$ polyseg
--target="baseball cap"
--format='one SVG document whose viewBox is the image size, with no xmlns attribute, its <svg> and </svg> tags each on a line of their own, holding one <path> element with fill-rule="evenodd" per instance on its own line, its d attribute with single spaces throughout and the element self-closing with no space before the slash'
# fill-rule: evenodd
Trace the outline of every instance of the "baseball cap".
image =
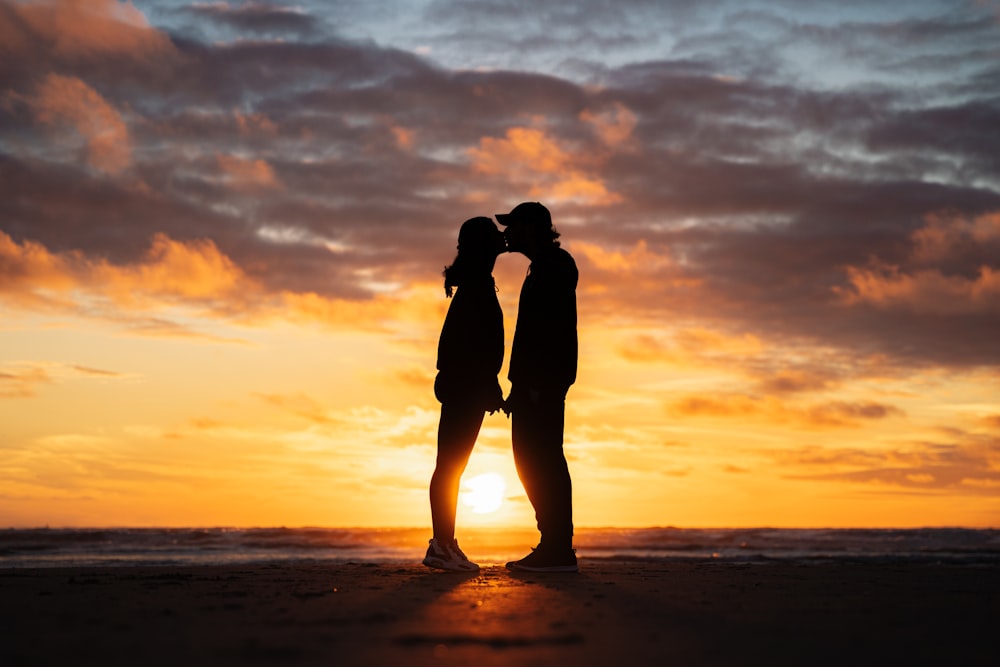
<svg viewBox="0 0 1000 667">
<path fill-rule="evenodd" d="M 503 214 L 499 213 L 494 215 L 500 224 L 506 226 L 516 221 L 523 222 L 533 225 L 542 226 L 548 230 L 552 225 L 550 212 L 545 206 L 538 202 L 523 202 L 512 209 L 509 213 Z"/>
</svg>

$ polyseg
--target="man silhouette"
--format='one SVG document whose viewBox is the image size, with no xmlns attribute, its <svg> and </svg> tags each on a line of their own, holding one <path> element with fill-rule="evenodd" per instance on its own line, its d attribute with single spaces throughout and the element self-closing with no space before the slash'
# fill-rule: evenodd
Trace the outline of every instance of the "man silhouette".
<svg viewBox="0 0 1000 667">
<path fill-rule="evenodd" d="M 507 404 L 512 420 L 512 439 L 514 459 L 518 474 L 533 507 L 541 537 L 538 547 L 522 559 L 507 563 L 507 569 L 535 572 L 576 572 L 578 568 L 572 541 L 573 536 L 571 480 L 563 449 L 565 396 L 576 378 L 578 352 L 576 294 L 578 271 L 572 256 L 561 248 L 547 208 L 535 201 L 518 204 L 509 214 L 497 214 L 496 219 L 504 226 L 508 252 L 519 252 L 532 260 L 521 290 L 508 376 L 512 386 Z"/>
</svg>

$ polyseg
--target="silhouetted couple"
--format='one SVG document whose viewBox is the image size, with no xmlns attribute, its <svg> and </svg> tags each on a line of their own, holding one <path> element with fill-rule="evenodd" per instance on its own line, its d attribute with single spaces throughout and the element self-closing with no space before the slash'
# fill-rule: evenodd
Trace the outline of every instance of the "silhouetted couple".
<svg viewBox="0 0 1000 667">
<path fill-rule="evenodd" d="M 571 480 L 563 449 L 565 397 L 577 374 L 576 264 L 570 254 L 561 248 L 548 209 L 538 202 L 526 202 L 495 218 L 506 228 L 502 234 L 490 218 L 478 217 L 466 221 L 460 228 L 456 260 L 445 271 L 445 292 L 452 300 L 440 335 L 435 393 L 441 404 L 436 468 L 429 487 L 434 535 L 423 563 L 432 568 L 475 572 L 480 568 L 463 554 L 455 538 L 455 520 L 459 483 L 486 414 L 502 409 L 511 417 L 513 454 L 518 474 L 533 507 L 542 539 L 527 557 L 506 564 L 509 569 L 536 572 L 577 572 L 577 561 L 572 545 L 573 530 Z M 508 376 L 513 388 L 505 401 L 497 377 L 503 363 L 504 345 L 503 319 L 492 274 L 497 257 L 505 251 L 522 253 L 532 261 L 521 290 Z"/>
</svg>

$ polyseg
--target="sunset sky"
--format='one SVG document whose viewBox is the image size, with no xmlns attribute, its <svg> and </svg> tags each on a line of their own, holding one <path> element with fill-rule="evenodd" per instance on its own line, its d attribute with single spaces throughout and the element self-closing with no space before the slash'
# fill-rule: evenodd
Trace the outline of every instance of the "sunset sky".
<svg viewBox="0 0 1000 667">
<path fill-rule="evenodd" d="M 460 222 L 535 199 L 546 204 L 579 268 L 580 374 L 568 397 L 566 438 L 578 526 L 1000 526 L 1000 3 L 991 1 L 733 0 L 541 3 L 516 0 L 222 2 L 81 0 L 0 2 L 0 526 L 430 526 L 427 486 L 433 467 L 439 405 L 432 394 L 437 340 L 447 307 L 440 270 L 453 259 Z M 513 469 L 506 417 L 488 416 L 466 477 L 495 471 L 507 481 L 507 501 L 493 514 L 461 509 L 458 526 L 533 526 L 533 516 Z M 496 273 L 509 350 L 526 258 L 501 256 Z"/>
</svg>

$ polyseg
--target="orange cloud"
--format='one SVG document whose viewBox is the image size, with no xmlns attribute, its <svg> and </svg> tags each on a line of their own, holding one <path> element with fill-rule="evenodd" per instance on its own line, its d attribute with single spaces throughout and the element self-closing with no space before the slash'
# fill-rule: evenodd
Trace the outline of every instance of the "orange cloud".
<svg viewBox="0 0 1000 667">
<path fill-rule="evenodd" d="M 539 129 L 522 127 L 515 127 L 507 130 L 504 138 L 483 137 L 478 148 L 472 148 L 468 151 L 475 169 L 486 174 L 504 176 L 514 183 L 527 175 L 534 184 L 529 191 L 529 195 L 537 198 L 561 200 L 578 200 L 593 204 L 611 204 L 621 200 L 620 196 L 610 191 L 599 178 L 588 174 L 578 166 L 583 160 L 565 151 L 561 146 Z"/>
<path fill-rule="evenodd" d="M 795 478 L 822 481 L 839 481 L 927 490 L 959 489 L 962 494 L 981 495 L 995 495 L 995 489 L 1000 486 L 996 468 L 991 461 L 996 455 L 997 443 L 985 445 L 966 442 L 951 444 L 919 444 L 906 449 L 884 451 L 855 449 L 830 449 L 811 447 L 769 453 L 782 465 L 817 468 L 825 471 L 804 475 L 794 475 Z"/>
<path fill-rule="evenodd" d="M 805 392 L 821 391 L 829 388 L 834 381 L 832 377 L 819 373 L 784 369 L 768 374 L 762 378 L 759 384 L 760 389 L 770 394 L 789 394 Z"/>
<path fill-rule="evenodd" d="M 404 150 L 409 150 L 413 147 L 414 141 L 414 133 L 412 130 L 399 126 L 394 125 L 390 128 L 396 141 L 398 147 Z"/>
<path fill-rule="evenodd" d="M 231 296 L 258 287 L 232 260 L 222 253 L 211 240 L 201 239 L 184 243 L 173 240 L 162 234 L 156 234 L 143 262 L 131 267 L 116 267 L 103 262 L 95 266 L 92 277 L 119 301 L 128 302 L 137 289 L 148 295 L 191 300 L 203 300 Z"/>
<path fill-rule="evenodd" d="M 739 394 L 731 394 L 723 397 L 687 396 L 668 406 L 668 411 L 677 416 L 692 417 L 755 419 L 782 424 L 789 423 L 809 428 L 858 427 L 863 420 L 877 420 L 904 414 L 897 407 L 871 402 L 853 402 L 839 401 L 803 406 L 791 405 L 771 397 L 760 398 Z"/>
<path fill-rule="evenodd" d="M 40 387 L 67 381 L 83 379 L 106 381 L 122 379 L 129 376 L 125 374 L 73 364 L 66 364 L 55 362 L 22 362 L 0 366 L 0 398 L 28 398 L 36 395 Z"/>
<path fill-rule="evenodd" d="M 267 403 L 278 408 L 285 410 L 312 423 L 327 425 L 337 425 L 343 421 L 330 416 L 330 411 L 322 406 L 318 401 L 305 394 L 300 393 L 295 395 L 267 394 L 259 394 L 259 397 Z"/>
<path fill-rule="evenodd" d="M 114 265 L 103 259 L 91 259 L 77 251 L 54 253 L 30 240 L 20 245 L 0 230 L 0 298 L 13 305 L 35 307 L 41 305 L 75 311 L 83 298 L 98 298 L 128 309 L 152 310 L 169 302 L 222 302 L 241 299 L 249 293 L 260 290 L 259 285 L 251 279 L 209 240 L 197 240 L 186 243 L 175 241 L 162 234 L 154 235 L 151 246 L 142 261 L 127 265 Z"/>
<path fill-rule="evenodd" d="M 714 361 L 723 363 L 729 367 L 735 357 L 741 360 L 760 355 L 763 351 L 763 344 L 757 337 L 750 335 L 730 336 L 700 328 L 678 330 L 669 340 L 648 334 L 640 334 L 630 339 L 627 344 L 620 348 L 620 354 L 626 359 L 640 363 L 657 362 L 673 363 L 697 361 L 703 363 Z"/>
<path fill-rule="evenodd" d="M 847 266 L 846 271 L 849 287 L 833 287 L 834 291 L 844 305 L 870 304 L 883 308 L 903 308 L 917 313 L 949 315 L 994 312 L 1000 308 L 1000 271 L 986 264 L 981 264 L 975 275 L 951 273 L 935 267 L 908 269 L 874 259 L 867 267 Z M 926 218 L 925 225 L 910 235 L 913 245 L 912 260 L 921 264 L 936 263 L 945 264 L 970 252 L 977 252 L 981 256 L 1000 251 L 1000 213 L 995 212 L 968 220 L 953 216 L 931 215 Z"/>
<path fill-rule="evenodd" d="M 42 287 L 67 288 L 73 286 L 73 280 L 67 273 L 66 258 L 51 254 L 43 245 L 28 240 L 19 245 L 8 235 L 0 230 L 0 292 L 12 291 L 23 285 L 36 285 Z"/>
<path fill-rule="evenodd" d="M 49 73 L 37 89 L 35 95 L 26 100 L 40 123 L 55 127 L 66 125 L 73 127 L 86 143 L 86 163 L 95 169 L 110 174 L 117 174 L 129 166 L 131 159 L 131 149 L 128 129 L 120 114 L 96 91 L 80 79 Z"/>
<path fill-rule="evenodd" d="M 151 27 L 142 12 L 131 3 L 114 0 L 39 0 L 29 3 L 7 3 L 4 12 L 0 12 L 0 53 L 6 50 L 18 56 L 33 57 L 32 49 L 39 49 L 61 58 L 68 59 L 81 56 L 114 56 L 123 55 L 147 58 L 175 52 L 174 46 L 165 34 Z"/>
<path fill-rule="evenodd" d="M 439 286 L 414 285 L 399 294 L 381 294 L 366 300 L 333 299 L 311 292 L 270 292 L 207 238 L 183 242 L 156 233 L 149 249 L 138 262 L 120 265 L 88 257 L 78 251 L 54 253 L 34 241 L 18 243 L 0 230 L 0 303 L 41 312 L 63 311 L 105 317 L 129 326 L 131 331 L 146 335 L 190 336 L 193 332 L 172 322 L 145 316 L 137 320 L 132 314 L 153 312 L 176 306 L 195 308 L 201 316 L 220 318 L 249 326 L 280 320 L 359 329 L 385 330 L 398 321 L 425 323 L 430 315 L 443 319 L 444 300 L 439 297 Z"/>
<path fill-rule="evenodd" d="M 702 280 L 685 274 L 668 253 L 650 249 L 645 240 L 639 240 L 633 247 L 626 249 L 609 249 L 594 243 L 575 241 L 567 244 L 581 266 L 581 272 L 586 274 L 587 280 L 581 284 L 581 294 L 587 297 L 596 308 L 601 300 L 604 309 L 611 314 L 618 312 L 631 298 L 640 299 L 645 295 L 662 293 L 668 289 L 677 297 L 691 293 L 701 285 Z"/>
<path fill-rule="evenodd" d="M 932 261 L 945 259 L 973 244 L 978 245 L 1000 241 L 1000 212 L 994 212 L 968 220 L 958 217 L 936 214 L 927 216 L 924 226 L 910 235 L 914 245 L 914 258 L 921 261 Z"/>
<path fill-rule="evenodd" d="M 272 135 L 277 132 L 277 125 L 264 114 L 260 113 L 245 114 L 237 109 L 233 111 L 236 122 L 241 134 L 250 135 L 259 133 Z"/>
<path fill-rule="evenodd" d="M 669 256 L 650 251 L 645 240 L 639 240 L 634 247 L 624 252 L 617 250 L 608 250 L 600 245 L 586 242 L 577 241 L 572 244 L 573 251 L 583 256 L 599 270 L 611 273 L 633 275 L 655 273 L 671 267 L 673 263 Z"/>
<path fill-rule="evenodd" d="M 678 363 L 684 360 L 684 356 L 676 349 L 666 344 L 656 337 L 645 334 L 634 336 L 627 344 L 620 347 L 619 352 L 623 358 L 631 361 L 645 364 L 651 362 Z"/>
<path fill-rule="evenodd" d="M 505 140 L 486 136 L 481 139 L 479 149 L 471 149 L 476 168 L 486 173 L 505 173 L 513 163 L 540 173 L 559 173 L 570 160 L 569 156 L 561 150 L 557 144 L 546 136 L 541 130 L 519 127 L 508 129 Z"/>
<path fill-rule="evenodd" d="M 5 371 L 0 370 L 0 398 L 26 398 L 34 396 L 39 385 L 53 383 L 53 379 L 44 368 L 34 367 L 26 369 Z"/>
<path fill-rule="evenodd" d="M 975 278 L 968 278 L 958 275 L 944 275 L 940 270 L 934 269 L 905 273 L 899 267 L 890 265 L 877 265 L 867 269 L 847 267 L 847 276 L 851 288 L 834 287 L 834 291 L 845 305 L 869 303 L 883 308 L 900 307 L 924 314 L 955 314 L 985 312 L 995 312 L 1000 306 L 1000 272 L 988 266 L 981 266 Z"/>
<path fill-rule="evenodd" d="M 586 109 L 579 114 L 580 120 L 591 125 L 594 131 L 608 147 L 619 147 L 627 144 L 637 123 L 637 115 L 617 101 L 611 110 L 596 113 Z"/>
<path fill-rule="evenodd" d="M 281 186 L 271 166 L 264 159 L 253 159 L 232 155 L 217 155 L 217 162 L 222 172 L 224 180 L 236 189 L 245 190 L 251 190 L 259 188 L 276 188 Z"/>
</svg>

